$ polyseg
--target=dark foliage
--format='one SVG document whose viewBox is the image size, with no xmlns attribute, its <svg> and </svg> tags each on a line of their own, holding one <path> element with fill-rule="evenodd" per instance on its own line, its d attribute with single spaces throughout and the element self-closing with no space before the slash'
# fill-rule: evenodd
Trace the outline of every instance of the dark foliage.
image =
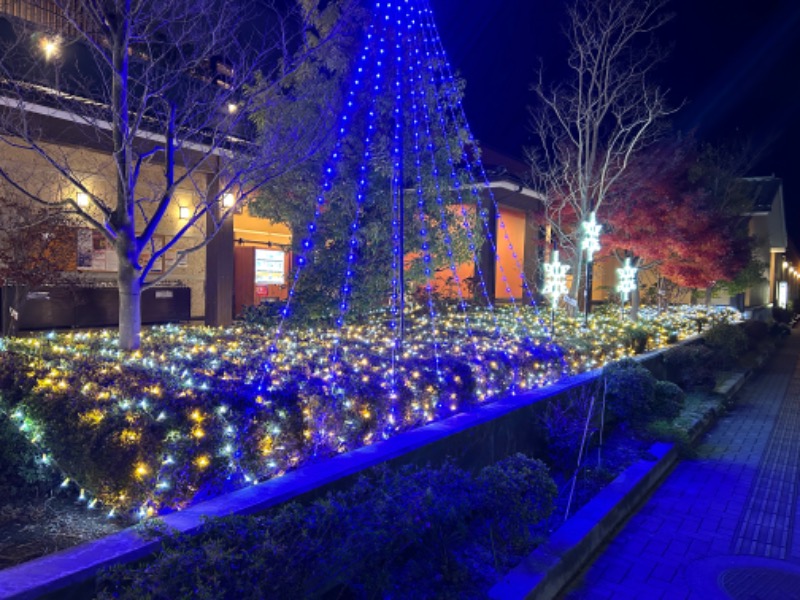
<svg viewBox="0 0 800 600">
<path fill-rule="evenodd" d="M 678 385 L 686 391 L 695 390 L 711 391 L 715 384 L 715 377 L 711 366 L 713 354 L 710 349 L 702 345 L 696 344 L 678 347 L 665 354 L 664 361 L 667 372 L 667 379 Z"/>
<path fill-rule="evenodd" d="M 491 584 L 495 566 L 505 562 L 514 548 L 530 549 L 530 527 L 550 515 L 556 488 L 542 462 L 517 454 L 483 470 L 476 479 L 449 463 L 437 469 L 406 467 L 396 470 L 382 469 L 358 481 L 350 490 L 330 494 L 308 505 L 288 504 L 265 516 L 230 517 L 208 521 L 196 536 L 164 534 L 162 554 L 146 565 L 116 567 L 100 576 L 100 599 L 125 598 L 177 599 L 182 598 L 309 598 L 331 594 L 357 598 L 367 597 L 424 598 L 463 597 Z"/>
<path fill-rule="evenodd" d="M 747 351 L 748 345 L 748 337 L 738 325 L 720 323 L 714 326 L 705 333 L 704 338 L 704 342 L 714 353 L 713 358 L 720 368 L 725 369 L 729 369 L 734 366 L 739 358 Z"/>
<path fill-rule="evenodd" d="M 655 385 L 655 392 L 651 410 L 652 418 L 670 421 L 679 416 L 685 402 L 685 393 L 679 386 L 674 383 L 667 381 L 657 381 Z"/>
<path fill-rule="evenodd" d="M 648 420 L 655 393 L 655 378 L 648 370 L 632 359 L 624 359 L 606 367 L 603 372 L 606 384 L 606 397 L 608 410 L 622 423 L 635 426 Z"/>
</svg>

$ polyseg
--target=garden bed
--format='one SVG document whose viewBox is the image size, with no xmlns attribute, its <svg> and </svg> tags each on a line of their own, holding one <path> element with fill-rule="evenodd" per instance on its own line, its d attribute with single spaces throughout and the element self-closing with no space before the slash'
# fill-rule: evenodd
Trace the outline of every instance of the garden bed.
<svg viewBox="0 0 800 600">
<path fill-rule="evenodd" d="M 506 405 L 507 406 L 509 402 L 513 404 L 516 400 L 512 398 L 507 399 L 507 400 L 502 402 L 486 405 L 484 408 L 489 410 L 485 414 L 477 420 L 492 420 L 496 418 L 498 414 L 502 413 L 503 409 L 503 405 L 505 401 Z M 486 448 L 486 439 L 472 439 L 470 443 L 475 447 Z M 462 414 L 455 420 L 463 423 L 473 417 L 475 415 Z M 530 413 L 525 417 L 530 421 L 535 421 L 535 418 Z M 320 463 L 321 471 L 328 471 L 324 463 Z M 545 393 L 541 394 L 535 394 L 539 397 L 542 398 L 546 397 L 549 393 Z M 490 449 L 486 454 L 490 456 L 494 455 L 495 451 Z M 397 450 L 392 453 L 396 455 L 405 451 L 406 450 Z M 450 445 L 457 447 L 461 446 L 464 444 L 456 443 L 455 442 Z M 87 506 L 91 501 L 84 500 L 83 506 Z M 440 432 L 442 437 L 447 437 L 450 433 L 444 433 Z M 504 448 L 504 452 L 506 452 L 514 449 Z M 506 434 L 494 436 L 497 438 L 503 437 Z M 188 415 L 190 421 L 192 420 L 191 413 Z M 559 386 L 555 386 L 556 391 L 558 391 Z M 477 413 L 483 412 L 482 410 L 478 410 Z M 453 419 L 448 419 L 446 422 L 451 421 Z M 49 389 L 56 386 L 51 385 Z M 466 427 L 467 431 L 471 426 Z M 87 351 L 84 347 L 83 352 Z M 428 427 L 424 428 L 425 430 L 429 429 Z M 384 447 L 384 444 L 379 445 Z M 161 367 L 163 371 L 163 364 Z M 311 463 L 316 462 L 312 460 Z M 54 341 L 53 339 L 49 341 Z M 98 514 L 97 512 L 93 514 Z M 541 391 L 544 392 L 544 390 Z M 441 423 L 444 424 L 444 422 Z M 491 444 L 488 445 L 491 446 Z"/>
<path fill-rule="evenodd" d="M 536 313 L 523 313 L 528 325 L 522 329 L 511 309 L 490 315 L 477 311 L 471 315 L 469 328 L 459 330 L 457 319 L 441 318 L 442 341 L 430 340 L 429 324 L 423 319 L 411 327 L 399 358 L 376 337 L 381 332 L 366 325 L 342 329 L 338 340 L 330 330 L 292 332 L 275 341 L 272 332 L 260 328 L 217 330 L 202 328 L 159 327 L 145 333 L 140 352 L 117 352 L 114 336 L 108 332 L 67 334 L 1 341 L 4 360 L 0 370 L 0 409 L 32 443 L 36 456 L 62 474 L 66 485 L 89 506 L 113 514 L 153 515 L 183 509 L 190 504 L 392 436 L 396 434 L 471 409 L 497 397 L 543 387 L 570 373 L 578 373 L 633 351 L 622 342 L 631 326 L 614 313 L 594 316 L 591 329 L 581 330 L 578 322 L 562 319 L 557 326 L 564 334 L 549 342 Z M 643 320 L 638 326 L 656 348 L 694 331 L 699 318 L 695 310 L 686 316 Z M 490 333 L 498 322 L 506 332 L 500 341 Z M 332 346 L 337 346 L 337 360 L 331 361 Z M 718 319 L 731 316 L 714 312 Z"/>
</svg>

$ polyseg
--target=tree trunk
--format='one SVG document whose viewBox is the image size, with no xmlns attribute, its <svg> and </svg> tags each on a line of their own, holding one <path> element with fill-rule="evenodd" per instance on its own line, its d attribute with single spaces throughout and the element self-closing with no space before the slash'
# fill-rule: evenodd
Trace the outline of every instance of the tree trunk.
<svg viewBox="0 0 800 600">
<path fill-rule="evenodd" d="M 112 130 L 114 157 L 117 168 L 117 203 L 110 221 L 117 235 L 116 248 L 118 259 L 119 317 L 119 345 L 121 350 L 134 350 L 139 348 L 141 324 L 141 284 L 137 271 L 139 251 L 135 230 L 133 191 L 131 183 L 132 159 L 128 101 L 129 70 L 129 53 L 131 33 L 131 0 L 125 0 L 114 20 L 117 27 L 112 37 L 113 71 L 111 96 L 114 125 Z"/>
<path fill-rule="evenodd" d="M 583 252 L 578 250 L 574 259 L 573 258 L 572 271 L 572 281 L 569 292 L 570 297 L 579 303 L 581 294 L 580 295 L 582 280 L 583 282 L 583 270 L 584 266 L 583 259 Z M 572 318 L 576 315 L 579 304 L 573 305 L 567 304 L 566 311 Z"/>
<path fill-rule="evenodd" d="M 630 317 L 632 321 L 637 321 L 640 304 L 640 294 L 639 290 L 638 285 L 631 293 L 631 302 Z"/>
<path fill-rule="evenodd" d="M 127 250 L 131 243 L 135 245 L 135 240 L 128 240 L 127 245 L 124 239 L 119 239 L 117 247 L 117 252 L 119 260 L 118 280 L 119 296 L 119 347 L 123 350 L 134 350 L 139 348 L 140 344 L 141 320 L 141 283 L 137 272 L 134 266 L 135 262 L 131 260 Z"/>
<path fill-rule="evenodd" d="M 705 291 L 705 304 L 708 309 L 711 306 L 713 294 L 713 289 L 714 285 L 707 287 Z"/>
</svg>

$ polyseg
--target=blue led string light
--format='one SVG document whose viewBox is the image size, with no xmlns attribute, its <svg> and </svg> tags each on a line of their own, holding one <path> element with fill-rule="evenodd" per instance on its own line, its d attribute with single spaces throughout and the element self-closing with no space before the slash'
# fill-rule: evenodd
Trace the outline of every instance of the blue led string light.
<svg viewBox="0 0 800 600">
<path fill-rule="evenodd" d="M 492 302 L 489 296 L 484 275 L 481 268 L 468 211 L 463 201 L 460 182 L 457 175 L 453 158 L 449 145 L 447 145 L 447 161 L 449 166 L 453 189 L 457 197 L 461 216 L 463 220 L 461 224 L 467 235 L 468 245 L 478 278 L 480 282 L 485 302 L 491 313 L 495 328 L 495 334 L 502 337 L 500 325 Z M 426 99 L 424 117 L 425 130 L 428 141 L 427 145 L 435 173 L 434 182 L 443 230 L 449 241 L 448 220 L 441 192 L 431 130 L 430 109 Z M 465 313 L 465 323 L 471 337 L 472 335 L 468 322 L 465 302 L 452 252 L 451 242 L 448 246 L 448 255 L 451 260 L 450 268 L 458 285 L 461 306 Z M 441 134 L 445 144 L 448 137 L 448 128 L 441 109 L 437 106 Z M 428 67 L 431 77 L 430 82 L 435 83 L 433 66 L 430 54 L 426 52 Z M 421 89 L 424 85 L 421 65 L 418 74 Z M 419 58 L 420 51 L 418 46 L 415 50 L 418 65 L 422 64 Z"/>
<path fill-rule="evenodd" d="M 435 86 L 437 73 L 434 67 L 434 63 L 446 64 L 444 60 L 435 49 L 431 50 L 432 43 L 427 36 L 424 26 L 422 36 L 429 67 L 430 75 L 429 83 Z M 473 185 L 473 194 L 476 204 L 476 212 L 485 226 L 487 239 L 496 259 L 497 257 L 497 250 L 491 225 L 489 224 L 486 212 L 483 208 L 479 195 L 475 193 L 476 189 Z M 498 265 L 503 282 L 510 301 L 516 312 L 516 303 L 511 291 L 507 276 L 502 265 Z M 439 121 L 444 132 L 447 128 L 444 111 L 439 111 Z M 481 271 L 480 278 L 485 296 L 489 299 L 484 275 Z M 459 135 L 459 144 L 462 151 L 463 159 L 468 160 L 465 146 Z M 438 73 L 442 85 L 449 83 L 444 74 Z M 452 105 L 461 103 L 450 101 L 447 95 L 448 100 L 445 104 L 452 112 Z M 460 182 L 454 177 L 453 185 L 456 189 L 460 190 Z M 420 12 L 420 21 L 425 24 L 424 8 Z M 466 208 L 462 206 L 462 214 L 465 218 L 465 223 L 469 223 L 466 214 Z M 459 124 L 457 120 L 453 119 L 454 126 L 457 132 Z M 521 317 L 517 316 L 518 324 L 523 325 Z M 495 335 L 501 335 L 499 328 L 495 330 Z M 453 94 L 457 90 L 453 82 Z M 481 261 L 476 261 L 477 266 Z"/>
<path fill-rule="evenodd" d="M 366 76 L 365 69 L 370 48 L 370 44 L 374 36 L 374 23 L 371 22 L 366 38 L 355 72 L 353 81 L 348 94 L 337 132 L 337 141 L 323 171 L 321 190 L 317 200 L 313 217 L 307 226 L 307 233 L 301 244 L 301 249 L 294 275 L 288 292 L 287 299 L 281 312 L 281 317 L 275 331 L 272 343 L 268 349 L 269 357 L 265 363 L 259 389 L 263 389 L 264 380 L 269 377 L 274 367 L 273 359 L 278 354 L 278 344 L 281 338 L 286 320 L 290 314 L 291 304 L 296 292 L 296 288 L 302 272 L 307 264 L 309 255 L 313 252 L 314 242 L 317 232 L 317 227 L 321 213 L 327 202 L 326 195 L 331 189 L 337 174 L 336 167 L 341 160 L 343 142 L 349 132 L 356 105 L 356 92 L 362 88 Z"/>
<path fill-rule="evenodd" d="M 425 284 L 425 291 L 428 305 L 429 321 L 437 381 L 442 382 L 439 353 L 440 345 L 436 328 L 436 313 L 433 300 L 432 280 L 433 276 L 431 265 L 432 259 L 430 251 L 431 237 L 429 233 L 429 219 L 426 213 L 421 160 L 419 116 L 418 115 L 421 108 L 419 97 L 425 90 L 416 90 L 412 88 L 410 92 L 413 139 L 413 147 L 415 163 L 416 197 L 418 228 L 418 233 L 420 237 Z M 415 65 L 414 60 L 407 66 L 409 82 L 414 82 L 416 78 Z M 399 90 L 402 74 L 401 63 L 398 61 L 397 86 Z M 432 170 L 432 175 L 434 179 L 439 176 L 434 162 Z M 428 148 L 432 151 L 433 144 L 429 141 Z"/>
<path fill-rule="evenodd" d="M 496 243 L 481 203 L 480 192 L 472 174 L 472 167 L 467 146 L 476 147 L 477 145 L 472 134 L 461 103 L 449 100 L 447 104 L 456 125 L 461 124 L 468 135 L 468 144 L 459 138 L 463 160 L 470 175 L 470 187 L 479 213 L 487 228 L 487 236 L 496 260 L 498 256 Z M 498 216 L 498 223 L 508 244 L 520 275 L 522 286 L 539 323 L 551 343 L 552 336 L 540 314 L 535 300 L 526 279 L 517 254 L 514 250 L 503 221 L 495 198 L 491 190 L 489 180 L 480 160 L 476 158 L 474 162 L 483 179 L 483 186 L 486 190 Z M 450 98 L 457 93 L 455 80 L 433 20 L 429 4 L 426 0 L 420 0 L 425 6 L 422 10 L 422 19 L 427 28 L 426 42 L 433 46 L 433 51 L 446 73 L 441 75 L 442 82 L 449 85 Z M 521 317 L 517 304 L 510 292 L 510 287 L 502 265 L 498 265 L 513 307 L 518 325 L 524 330 L 528 346 L 536 346 L 531 337 L 527 325 Z M 568 372 L 568 366 L 561 354 L 562 372 Z"/>
<path fill-rule="evenodd" d="M 488 294 L 485 275 L 481 269 L 468 212 L 464 204 L 461 188 L 461 184 L 455 169 L 455 162 L 449 146 L 447 144 L 447 161 L 449 166 L 453 189 L 461 206 L 461 213 L 463 220 L 463 226 L 467 234 L 468 244 L 473 260 L 480 285 L 494 322 L 494 334 L 501 346 L 510 355 L 515 354 L 515 348 L 505 337 L 496 312 Z M 435 86 L 437 74 L 434 65 L 434 60 L 427 43 L 423 38 L 421 46 L 426 46 L 426 52 L 429 82 L 431 86 Z M 448 140 L 448 125 L 445 116 L 445 108 L 437 106 L 438 122 L 443 139 Z M 487 370 L 491 367 L 491 360 L 488 366 L 477 351 L 477 365 L 483 372 L 482 377 L 490 381 Z M 512 361 L 514 376 L 509 390 L 512 394 L 516 392 L 518 384 L 519 373 L 517 364 Z M 519 314 L 515 312 L 519 326 L 525 327 L 526 325 Z M 430 140 L 430 121 L 426 119 L 426 127 Z M 507 278 L 503 273 L 503 279 L 506 283 L 506 288 L 511 296 Z M 438 177 L 438 169 L 434 163 L 434 169 Z M 484 217 L 484 224 L 488 230 L 488 225 Z M 489 389 L 490 393 L 499 391 Z M 481 211 L 479 204 L 476 210 Z M 436 201 L 441 201 L 440 196 Z M 488 236 L 492 235 L 487 231 Z"/>
<path fill-rule="evenodd" d="M 416 71 L 413 77 L 417 84 L 417 91 L 414 97 L 414 129 L 416 166 L 418 175 L 417 180 L 418 185 L 417 192 L 420 198 L 423 192 L 421 173 L 422 162 L 421 158 L 420 131 L 424 133 L 424 147 L 430 159 L 430 166 L 438 209 L 440 222 L 439 226 L 443 233 L 450 269 L 457 287 L 459 306 L 464 319 L 464 325 L 476 357 L 480 355 L 477 340 L 472 329 L 460 279 L 457 273 L 448 223 L 447 209 L 444 204 L 439 181 L 439 171 L 435 151 L 435 145 L 430 124 L 430 116 L 431 108 L 427 101 L 425 90 L 424 70 L 420 56 L 420 51 L 418 45 L 413 50 Z M 437 337 L 435 331 L 433 306 L 431 301 L 431 320 L 435 340 Z M 473 261 L 477 260 L 474 245 L 470 240 Z M 496 329 L 499 329 L 495 312 L 492 309 L 491 313 L 494 319 Z M 453 163 L 448 148 L 448 162 L 452 171 Z M 441 132 L 446 143 L 447 131 Z M 455 410 L 456 406 L 451 403 L 450 410 Z M 467 234 L 471 235 L 471 229 L 466 227 Z M 480 363 L 476 366 L 483 368 L 484 364 Z"/>
<path fill-rule="evenodd" d="M 373 85 L 372 104 L 368 111 L 366 131 L 362 160 L 358 172 L 358 180 L 355 195 L 355 212 L 349 227 L 350 235 L 347 258 L 343 283 L 340 289 L 340 295 L 339 314 L 336 320 L 336 340 L 340 339 L 346 316 L 349 311 L 349 301 L 352 291 L 352 282 L 359 246 L 358 234 L 368 185 L 368 168 L 372 157 L 371 148 L 373 140 L 375 115 L 377 111 L 377 104 L 381 89 L 381 74 L 380 70 L 383 65 L 385 31 L 379 35 L 379 56 L 376 62 L 375 81 Z M 342 358 L 338 355 L 342 344 L 336 344 L 330 359 L 333 364 L 337 362 Z"/>
</svg>

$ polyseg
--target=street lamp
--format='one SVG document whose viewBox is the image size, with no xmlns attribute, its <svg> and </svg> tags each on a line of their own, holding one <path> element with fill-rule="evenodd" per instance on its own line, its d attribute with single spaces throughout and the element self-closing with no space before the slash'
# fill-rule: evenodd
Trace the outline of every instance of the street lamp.
<svg viewBox="0 0 800 600">
<path fill-rule="evenodd" d="M 593 254 L 601 249 L 599 238 L 602 229 L 602 225 L 597 223 L 595 210 L 591 212 L 588 220 L 582 223 L 582 227 L 584 231 L 584 235 L 581 248 L 587 252 L 584 295 L 584 327 L 588 327 L 588 316 L 590 308 L 592 279 L 592 268 Z"/>
</svg>

